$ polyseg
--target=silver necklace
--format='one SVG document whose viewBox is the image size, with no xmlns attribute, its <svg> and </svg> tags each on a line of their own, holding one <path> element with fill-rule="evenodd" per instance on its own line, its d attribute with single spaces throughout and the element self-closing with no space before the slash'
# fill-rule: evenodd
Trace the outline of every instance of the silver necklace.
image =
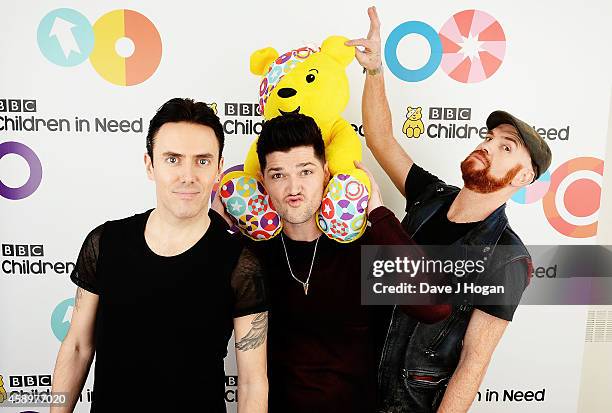
<svg viewBox="0 0 612 413">
<path fill-rule="evenodd" d="M 307 277 L 306 282 L 304 282 L 297 278 L 292 271 L 289 259 L 282 232 L 281 233 L 281 239 L 283 246 L 290 274 L 293 278 L 303 286 L 304 292 L 306 296 L 308 294 L 309 282 L 311 275 L 312 271 L 318 243 L 320 236 L 318 237 L 316 241 L 312 259 L 310 269 Z"/>
</svg>

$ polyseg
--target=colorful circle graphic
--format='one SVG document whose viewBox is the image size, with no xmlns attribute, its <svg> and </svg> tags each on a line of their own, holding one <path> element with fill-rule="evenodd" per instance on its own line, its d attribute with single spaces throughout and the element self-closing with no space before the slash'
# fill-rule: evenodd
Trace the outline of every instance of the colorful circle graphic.
<svg viewBox="0 0 612 413">
<path fill-rule="evenodd" d="M 45 15 L 38 26 L 37 35 L 37 39 L 38 45 L 42 53 L 50 62 L 63 67 L 75 66 L 85 61 L 89 56 L 94 46 L 94 33 L 91 24 L 85 16 L 76 10 L 67 8 L 60 8 L 52 11 Z"/>
<path fill-rule="evenodd" d="M 256 179 L 246 177 L 242 177 L 238 179 L 236 185 L 236 189 L 240 196 L 245 197 L 249 197 L 254 194 L 258 187 Z"/>
<path fill-rule="evenodd" d="M 369 199 L 369 197 L 370 196 L 366 195 L 360 199 L 357 203 L 357 212 L 361 214 L 362 213 L 367 210 L 368 203 Z"/>
<path fill-rule="evenodd" d="M 253 231 L 251 234 L 252 237 L 259 240 L 263 240 L 271 238 L 271 234 L 261 230 L 255 230 L 257 231 Z"/>
<path fill-rule="evenodd" d="M 336 216 L 341 219 L 347 221 L 352 220 L 356 213 L 356 209 L 354 204 L 346 199 L 341 199 L 343 200 L 338 201 L 338 207 L 339 207 L 336 211 Z"/>
<path fill-rule="evenodd" d="M 339 237 L 344 237 L 348 235 L 348 226 L 345 222 L 334 219 L 331 222 L 331 231 L 334 236 Z"/>
<path fill-rule="evenodd" d="M 350 181 L 346 186 L 346 195 L 347 199 L 352 200 L 356 200 L 363 196 L 365 189 L 364 185 L 360 184 L 358 181 Z"/>
<path fill-rule="evenodd" d="M 435 30 L 429 25 L 423 22 L 417 21 L 409 21 L 401 24 L 394 29 L 390 34 L 385 44 L 385 48 L 384 52 L 387 65 L 392 72 L 399 78 L 407 82 L 417 82 L 425 79 L 431 76 L 439 66 L 442 58 L 443 47 L 439 37 Z M 400 63 L 397 54 L 397 48 L 401 39 L 410 34 L 418 34 L 424 37 L 429 44 L 431 51 L 430 56 L 426 64 L 422 67 L 415 70 L 407 68 Z"/>
<path fill-rule="evenodd" d="M 279 215 L 275 212 L 267 212 L 267 213 L 263 215 L 260 221 L 260 225 L 264 230 L 268 231 L 272 231 L 276 229 L 279 225 L 280 224 L 280 220 Z"/>
<path fill-rule="evenodd" d="M 351 228 L 352 230 L 357 232 L 358 233 L 360 231 L 364 224 L 365 220 L 363 216 L 360 216 L 356 218 L 351 222 Z"/>
<path fill-rule="evenodd" d="M 325 219 L 322 214 L 319 214 L 318 219 L 318 224 L 320 229 L 324 232 L 326 232 L 328 229 L 328 225 Z"/>
<path fill-rule="evenodd" d="M 145 16 L 135 11 L 126 9 L 117 9 L 102 16 L 92 25 L 96 41 L 90 56 L 90 60 L 95 70 L 106 80 L 116 85 L 125 86 L 137 85 L 151 77 L 158 67 L 161 60 L 162 52 L 161 38 L 154 24 Z M 126 39 L 130 40 L 134 48 L 130 56 L 121 56 L 117 50 L 117 45 Z"/>
<path fill-rule="evenodd" d="M 24 158 L 29 165 L 30 173 L 29 177 L 25 184 L 18 188 L 11 188 L 0 181 L 0 196 L 13 200 L 19 200 L 27 197 L 34 193 L 39 186 L 42 180 L 42 165 L 40 160 L 34 151 L 27 146 L 18 142 L 10 141 L 6 142 L 0 143 L 0 159 L 8 154 L 16 154 Z"/>
<path fill-rule="evenodd" d="M 51 315 L 51 320 L 50 320 L 52 332 L 59 341 L 63 341 L 66 336 L 70 326 L 75 300 L 74 298 L 69 298 L 64 300 L 57 305 L 53 311 Z"/>
<path fill-rule="evenodd" d="M 474 83 L 483 81 L 493 75 L 500 67 L 504 58 L 506 46 L 506 40 L 504 32 L 500 24 L 489 14 L 479 10 L 465 10 L 454 15 L 443 25 L 439 33 L 439 38 L 442 44 L 443 50 L 441 65 L 443 70 L 454 80 L 464 83 Z"/>
<path fill-rule="evenodd" d="M 344 189 L 341 182 L 340 183 L 339 179 L 334 178 L 328 185 L 328 194 L 331 199 L 335 201 L 339 200 L 341 198 L 343 190 Z"/>
<path fill-rule="evenodd" d="M 267 204 L 266 197 L 263 195 L 259 194 L 249 200 L 248 203 L 249 210 L 252 214 L 257 215 L 261 215 L 267 208 Z"/>
<path fill-rule="evenodd" d="M 329 219 L 333 218 L 335 211 L 334 205 L 332 201 L 328 198 L 325 198 L 322 203 L 321 208 L 321 214 L 324 218 Z"/>
<path fill-rule="evenodd" d="M 247 206 L 246 201 L 242 197 L 236 196 L 231 198 L 227 201 L 227 205 L 226 209 L 228 213 L 237 218 L 239 218 L 245 213 Z"/>
<path fill-rule="evenodd" d="M 239 223 L 240 227 L 250 232 L 251 232 L 258 228 L 259 224 L 257 220 L 257 217 L 252 215 L 245 215 L 239 219 Z"/>
<path fill-rule="evenodd" d="M 558 167 L 551 176 L 550 188 L 543 199 L 543 206 L 545 215 L 552 227 L 562 234 L 574 238 L 585 238 L 595 236 L 597 232 L 597 216 L 599 212 L 603 171 L 603 161 L 593 157 L 580 157 L 568 161 Z"/>
<path fill-rule="evenodd" d="M 547 171 L 539 177 L 536 181 L 529 185 L 520 189 L 513 195 L 511 199 L 515 202 L 522 204 L 528 204 L 536 202 L 543 198 L 549 190 L 551 177 L 549 171 Z"/>
<path fill-rule="evenodd" d="M 234 185 L 232 181 L 230 180 L 225 183 L 221 188 L 220 196 L 224 198 L 228 198 L 229 197 L 233 194 L 234 190 Z"/>
</svg>

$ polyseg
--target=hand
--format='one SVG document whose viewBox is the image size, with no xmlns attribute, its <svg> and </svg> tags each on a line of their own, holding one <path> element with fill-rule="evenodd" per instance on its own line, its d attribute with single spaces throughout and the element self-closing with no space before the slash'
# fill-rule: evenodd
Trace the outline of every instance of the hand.
<svg viewBox="0 0 612 413">
<path fill-rule="evenodd" d="M 381 49 L 380 30 L 380 22 L 375 7 L 373 6 L 368 8 L 368 14 L 370 21 L 370 28 L 366 39 L 356 39 L 345 42 L 345 45 L 350 46 L 359 46 L 363 48 L 363 50 L 356 48 L 355 52 L 357 60 L 361 66 L 368 70 L 375 70 L 382 67 Z"/>
<path fill-rule="evenodd" d="M 379 187 L 374 179 L 372 174 L 362 163 L 358 161 L 354 161 L 355 166 L 365 172 L 369 179 L 371 184 L 371 191 L 369 195 L 368 205 L 366 213 L 367 213 L 368 217 L 372 211 L 378 207 L 384 205 Z"/>
<path fill-rule="evenodd" d="M 220 196 L 221 187 L 220 186 L 216 192 L 215 196 L 211 205 L 211 208 L 216 212 L 225 220 L 229 227 L 232 227 L 233 225 L 231 218 L 227 213 L 224 206 L 221 201 Z"/>
</svg>

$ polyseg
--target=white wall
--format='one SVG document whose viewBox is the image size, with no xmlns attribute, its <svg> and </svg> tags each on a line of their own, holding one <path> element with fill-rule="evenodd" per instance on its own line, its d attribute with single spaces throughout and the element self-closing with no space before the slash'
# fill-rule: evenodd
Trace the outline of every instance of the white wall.
<svg viewBox="0 0 612 413">
<path fill-rule="evenodd" d="M 0 117 L 67 118 L 74 127 L 74 117 L 89 119 L 143 120 L 143 132 L 110 133 L 67 131 L 60 132 L 0 130 L 0 142 L 20 142 L 35 151 L 42 165 L 42 182 L 33 194 L 15 201 L 0 196 L 0 243 L 10 245 L 44 245 L 44 262 L 74 262 L 84 235 L 99 223 L 145 210 L 154 205 L 154 188 L 146 178 L 142 162 L 146 126 L 155 109 L 168 99 L 179 95 L 217 104 L 222 121 L 260 122 L 260 116 L 226 116 L 226 103 L 256 103 L 259 80 L 249 73 L 248 60 L 252 51 L 270 45 L 282 52 L 308 42 L 319 43 L 331 33 L 360 38 L 368 32 L 365 1 L 335 2 L 314 0 L 307 2 L 144 2 L 124 1 L 86 2 L 49 0 L 28 2 L 13 0 L 2 2 L 0 48 L 0 100 L 35 99 L 37 112 L 0 112 Z M 605 156 L 612 78 L 612 56 L 606 47 L 611 35 L 612 2 L 592 2 L 588 5 L 567 1 L 443 1 L 431 2 L 378 2 L 384 44 L 393 28 L 408 20 L 424 21 L 438 31 L 451 16 L 466 9 L 479 9 L 496 18 L 506 37 L 505 54 L 500 68 L 489 78 L 476 84 L 453 81 L 440 66 L 429 78 L 412 84 L 398 79 L 387 66 L 385 72 L 396 137 L 417 163 L 451 183 L 460 184 L 459 164 L 480 139 L 440 139 L 426 135 L 412 140 L 401 134 L 407 106 L 422 106 L 424 126 L 458 124 L 482 127 L 489 111 L 504 108 L 534 125 L 545 129 L 569 130 L 568 140 L 548 140 L 553 153 L 552 174 L 564 163 L 583 156 L 603 160 Z M 504 336 L 481 388 L 483 400 L 474 404 L 474 412 L 576 412 L 583 359 L 586 306 L 551 307 L 528 306 L 518 308 L 515 319 Z M 62 6 L 79 10 L 92 24 L 105 13 L 122 8 L 137 10 L 153 22 L 161 37 L 163 50 L 160 65 L 151 77 L 135 86 L 117 86 L 99 76 L 88 59 L 74 67 L 64 67 L 47 60 L 37 43 L 37 28 L 46 14 Z M 59 303 L 73 296 L 75 289 L 67 274 L 17 275 L 1 270 L 0 275 L 0 370 L 6 390 L 46 390 L 48 386 L 10 387 L 8 377 L 51 374 L 60 342 L 51 330 L 51 314 Z M 546 218 L 542 200 L 526 204 L 509 201 L 509 220 L 526 244 L 595 244 L 595 235 L 580 239 L 560 232 Z M 599 193 L 589 182 L 581 181 L 564 197 L 559 195 L 553 205 L 567 204 L 570 222 L 580 221 L 574 215 L 596 213 L 590 220 L 597 220 Z M 398 43 L 398 60 L 407 67 L 418 68 L 429 58 L 429 47 L 423 38 L 411 34 Z M 9 153 L 0 160 L 0 181 L 10 187 L 21 187 L 31 174 L 24 158 Z M 403 216 L 403 200 L 364 146 L 364 158 L 382 187 L 385 201 L 399 216 Z M 352 123 L 360 125 L 360 107 L 363 76 L 356 61 L 348 69 L 352 97 L 344 115 Z M 226 135 L 225 166 L 241 164 L 254 133 Z M 429 119 L 429 109 L 434 108 L 471 108 L 471 119 L 458 121 Z M 544 401 L 501 401 L 505 390 L 544 391 Z M 500 401 L 484 401 L 486 390 L 499 391 Z M 235 375 L 235 364 L 230 355 L 227 362 L 227 375 Z M 82 402 L 75 411 L 88 411 L 90 403 Z M 3 254 L 2 260 L 23 260 Z M 93 388 L 90 375 L 85 389 Z"/>
</svg>

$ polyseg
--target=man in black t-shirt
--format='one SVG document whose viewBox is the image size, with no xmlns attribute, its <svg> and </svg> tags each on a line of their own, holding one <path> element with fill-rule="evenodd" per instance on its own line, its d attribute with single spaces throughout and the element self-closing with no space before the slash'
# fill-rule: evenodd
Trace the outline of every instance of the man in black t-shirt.
<svg viewBox="0 0 612 413">
<path fill-rule="evenodd" d="M 551 152 L 545 141 L 526 123 L 503 111 L 492 112 L 487 121 L 488 132 L 485 138 L 460 164 L 464 184 L 462 188 L 452 187 L 415 164 L 393 135 L 390 109 L 386 98 L 381 57 L 380 24 L 375 7 L 367 10 L 370 18 L 370 30 L 367 38 L 349 41 L 346 45 L 359 46 L 356 56 L 366 73 L 363 97 L 363 123 L 367 145 L 400 192 L 406 197 L 406 218 L 403 223 L 416 243 L 434 245 L 484 245 L 483 254 L 493 250 L 500 239 L 526 252 L 521 240 L 509 227 L 504 212 L 505 203 L 515 192 L 531 183 L 547 170 L 551 162 Z M 411 366 L 410 360 L 429 350 L 430 358 L 426 361 L 415 363 L 422 369 L 428 366 L 430 374 L 405 369 L 401 380 L 398 366 L 387 366 L 380 371 L 390 382 L 403 383 L 395 385 L 382 410 L 398 412 L 466 412 L 473 401 L 496 346 L 513 315 L 530 275 L 529 262 L 526 253 L 518 259 L 507 261 L 497 277 L 509 290 L 509 305 L 475 305 L 472 311 L 463 306 L 451 315 L 454 327 L 440 326 L 444 340 L 455 340 L 446 348 L 460 348 L 460 357 L 449 351 L 446 365 L 435 360 L 443 360 L 440 341 L 429 341 L 424 329 L 406 328 L 400 337 L 394 336 L 395 347 L 407 346 L 415 352 L 405 355 L 405 366 Z M 468 320 L 459 334 L 454 334 L 454 329 L 466 313 Z M 433 346 L 426 348 L 412 348 L 414 342 L 431 342 Z M 444 375 L 450 368 L 451 378 Z"/>
<path fill-rule="evenodd" d="M 147 175 L 155 183 L 157 203 L 154 209 L 120 220 L 108 221 L 91 231 L 82 246 L 71 280 L 78 286 L 70 328 L 60 348 L 55 367 L 52 391 L 67 393 L 66 406 L 52 407 L 51 412 L 71 412 L 76 404 L 95 354 L 95 375 L 91 412 L 152 411 L 198 411 L 225 412 L 225 377 L 223 360 L 227 352 L 227 344 L 233 330 L 236 340 L 236 357 L 239 374 L 237 399 L 239 411 L 263 412 L 267 410 L 266 343 L 267 331 L 267 305 L 259 262 L 255 255 L 228 234 L 222 218 L 208 208 L 211 191 L 222 170 L 223 129 L 219 119 L 205 103 L 175 97 L 160 108 L 150 122 L 144 158 Z"/>
</svg>

